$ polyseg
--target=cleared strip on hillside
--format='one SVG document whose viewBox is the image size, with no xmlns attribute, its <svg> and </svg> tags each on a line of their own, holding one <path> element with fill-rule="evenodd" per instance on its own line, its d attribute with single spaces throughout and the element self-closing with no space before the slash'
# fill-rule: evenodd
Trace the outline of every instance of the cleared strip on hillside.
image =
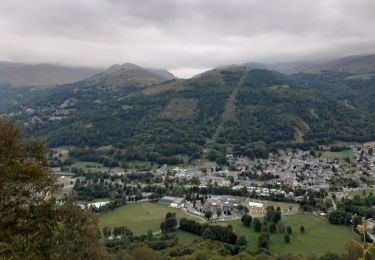
<svg viewBox="0 0 375 260">
<path fill-rule="evenodd" d="M 160 114 L 161 118 L 172 119 L 185 119 L 190 118 L 192 117 L 197 106 L 197 102 L 195 99 L 191 98 L 176 98 L 171 100 L 169 104 L 164 109 Z"/>
</svg>

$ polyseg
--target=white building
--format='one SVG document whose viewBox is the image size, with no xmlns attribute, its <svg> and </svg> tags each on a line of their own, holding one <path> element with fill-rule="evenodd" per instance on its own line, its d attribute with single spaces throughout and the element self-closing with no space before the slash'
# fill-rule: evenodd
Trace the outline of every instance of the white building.
<svg viewBox="0 0 375 260">
<path fill-rule="evenodd" d="M 261 203 L 253 202 L 249 202 L 249 207 L 252 208 L 263 208 L 263 204 Z"/>
</svg>

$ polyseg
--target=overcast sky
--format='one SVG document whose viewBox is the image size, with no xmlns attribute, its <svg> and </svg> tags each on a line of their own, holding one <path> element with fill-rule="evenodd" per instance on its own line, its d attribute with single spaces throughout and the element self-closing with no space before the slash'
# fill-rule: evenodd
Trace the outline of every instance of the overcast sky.
<svg viewBox="0 0 375 260">
<path fill-rule="evenodd" d="M 349 55 L 375 52 L 375 0 L 0 0 L 0 60 L 34 63 L 56 63 L 77 66 L 106 67 L 113 64 L 130 62 L 143 66 L 169 69 L 178 76 L 187 77 L 206 69 L 222 65 L 255 61 L 272 62 L 308 59 L 322 59 Z"/>
</svg>

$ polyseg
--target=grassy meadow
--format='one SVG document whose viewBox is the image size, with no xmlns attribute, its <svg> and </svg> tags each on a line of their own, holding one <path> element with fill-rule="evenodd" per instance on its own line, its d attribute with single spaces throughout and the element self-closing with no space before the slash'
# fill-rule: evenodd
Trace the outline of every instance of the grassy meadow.
<svg viewBox="0 0 375 260">
<path fill-rule="evenodd" d="M 351 162 L 354 162 L 355 160 L 353 153 L 351 150 L 343 150 L 345 151 L 337 152 L 326 151 L 322 153 L 322 157 L 329 160 L 337 160 L 344 161 L 345 158 L 349 158 Z"/>
<path fill-rule="evenodd" d="M 108 167 L 104 167 L 102 164 L 93 162 L 78 162 L 71 165 L 70 168 L 75 168 L 80 169 L 86 173 L 91 172 L 103 172 L 101 173 L 109 172 L 109 168 Z"/>
<path fill-rule="evenodd" d="M 319 256 L 330 251 L 340 253 L 344 251 L 346 243 L 352 239 L 357 239 L 357 235 L 352 231 L 350 227 L 344 226 L 333 225 L 328 222 L 326 218 L 307 213 L 300 213 L 298 214 L 283 216 L 282 221 L 285 227 L 290 226 L 293 230 L 289 244 L 284 243 L 284 234 L 276 233 L 270 235 L 270 251 L 275 254 L 282 253 L 287 253 Z M 136 234 L 142 234 L 149 230 L 158 231 L 159 227 L 167 212 L 175 212 L 178 219 L 185 217 L 190 219 L 201 220 L 200 218 L 190 215 L 179 209 L 168 208 L 168 204 L 148 202 L 137 203 L 129 204 L 110 212 L 102 214 L 99 219 L 99 225 L 101 229 L 105 226 L 114 227 L 123 225 L 128 227 Z M 218 223 L 216 224 L 224 226 L 230 224 L 233 228 L 237 235 L 244 235 L 248 242 L 247 248 L 254 252 L 258 250 L 258 238 L 260 233 L 255 232 L 253 228 L 246 228 L 239 219 L 231 221 Z M 175 232 L 181 244 L 186 245 L 190 245 L 197 239 L 201 239 L 200 236 L 179 230 Z M 301 235 L 300 230 L 301 225 L 305 227 L 305 233 Z"/>
<path fill-rule="evenodd" d="M 113 227 L 120 226 L 126 226 L 136 234 L 141 234 L 147 232 L 148 230 L 159 231 L 160 223 L 164 220 L 166 213 L 171 212 L 176 213 L 178 220 L 183 217 L 199 221 L 200 219 L 186 213 L 180 209 L 169 208 L 167 204 L 150 202 L 144 202 L 140 203 L 134 203 L 126 205 L 115 210 L 107 213 L 102 214 L 99 218 L 99 225 L 101 229 L 105 226 Z"/>
<path fill-rule="evenodd" d="M 349 194 L 353 196 L 358 195 L 363 198 L 367 197 L 371 192 L 374 196 L 375 194 L 375 189 L 368 188 L 370 189 L 365 189 L 357 191 L 350 191 Z"/>
<path fill-rule="evenodd" d="M 327 219 L 311 214 L 294 214 L 296 215 L 283 216 L 282 221 L 285 226 L 291 226 L 293 230 L 289 244 L 284 243 L 284 235 L 278 233 L 270 235 L 270 242 L 269 246 L 270 250 L 273 254 L 285 254 L 290 253 L 294 255 L 302 254 L 303 255 L 313 255 L 320 256 L 330 251 L 338 253 L 343 253 L 346 243 L 352 239 L 358 239 L 358 236 L 352 231 L 350 227 L 333 225 L 328 223 Z M 230 221 L 216 224 L 224 226 L 230 224 L 233 228 L 237 235 L 244 235 L 248 242 L 248 249 L 254 252 L 258 250 L 258 240 L 260 233 L 255 232 L 253 228 L 247 228 L 238 220 Z M 182 244 L 187 245 L 191 244 L 195 239 L 201 239 L 200 236 L 181 231 L 177 231 L 176 234 Z M 301 234 L 299 229 L 302 224 L 305 228 L 305 233 Z"/>
<path fill-rule="evenodd" d="M 334 225 L 330 224 L 325 218 L 310 214 L 294 214 L 296 215 L 283 216 L 282 221 L 285 226 L 290 226 L 293 230 L 289 244 L 284 243 L 284 235 L 279 233 L 273 234 L 270 235 L 270 251 L 275 254 L 280 253 L 287 253 L 309 255 L 318 255 L 318 256 L 330 251 L 340 253 L 344 251 L 345 244 L 352 239 L 357 238 L 357 235 L 352 231 L 350 227 Z M 226 222 L 230 224 L 238 235 L 243 235 L 247 238 L 249 250 L 254 251 L 258 250 L 258 238 L 260 233 L 255 232 L 253 228 L 245 228 L 239 220 Z M 305 234 L 300 234 L 300 226 L 305 226 Z"/>
</svg>

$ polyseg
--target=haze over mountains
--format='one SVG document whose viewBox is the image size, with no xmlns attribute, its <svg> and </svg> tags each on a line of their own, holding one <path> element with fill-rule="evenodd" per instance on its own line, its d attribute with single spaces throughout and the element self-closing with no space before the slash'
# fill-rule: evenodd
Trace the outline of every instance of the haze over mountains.
<svg viewBox="0 0 375 260">
<path fill-rule="evenodd" d="M 8 62 L 0 62 L 0 83 L 19 87 L 22 86 L 47 87 L 77 82 L 86 79 L 90 81 L 101 81 L 110 80 L 112 84 L 117 85 L 123 82 L 143 83 L 152 84 L 159 83 L 166 80 L 173 79 L 174 75 L 165 70 L 153 69 L 146 69 L 133 64 L 128 63 L 121 65 L 114 65 L 106 70 L 101 68 L 73 67 L 50 64 L 27 64 Z"/>
<path fill-rule="evenodd" d="M 50 64 L 35 64 L 35 65 L 19 63 L 8 62 L 0 61 L 0 83 L 13 85 L 14 86 L 39 86 L 44 87 L 70 83 L 82 80 L 91 76 L 102 70 L 97 68 L 77 67 L 72 67 Z"/>
<path fill-rule="evenodd" d="M 77 67 L 73 67 L 50 64 L 34 64 L 36 65 L 0 61 L 0 83 L 15 86 L 28 86 L 47 87 L 72 83 L 84 80 L 90 81 L 91 83 L 98 82 L 104 83 L 106 81 L 116 87 L 120 86 L 124 82 L 138 84 L 155 84 L 176 78 L 173 74 L 166 70 L 160 69 L 144 68 L 134 64 L 128 63 L 120 65 L 116 64 L 107 69 L 99 68 Z M 328 71 L 345 72 L 355 74 L 370 74 L 375 73 L 375 53 L 374 55 L 356 56 L 351 56 L 325 61 L 307 61 L 270 63 L 248 62 L 243 65 L 253 68 L 273 70 L 286 74 L 291 74 L 303 72 L 308 73 L 318 73 L 324 71 Z"/>
<path fill-rule="evenodd" d="M 300 72 L 317 73 L 323 71 L 327 71 L 346 72 L 356 74 L 375 73 L 375 54 L 371 55 L 359 56 L 350 56 L 331 60 L 321 61 L 310 61 L 288 62 L 268 64 L 266 63 L 257 63 L 251 62 L 244 64 L 253 68 L 262 68 L 272 70 L 287 74 L 299 73 Z"/>
</svg>

